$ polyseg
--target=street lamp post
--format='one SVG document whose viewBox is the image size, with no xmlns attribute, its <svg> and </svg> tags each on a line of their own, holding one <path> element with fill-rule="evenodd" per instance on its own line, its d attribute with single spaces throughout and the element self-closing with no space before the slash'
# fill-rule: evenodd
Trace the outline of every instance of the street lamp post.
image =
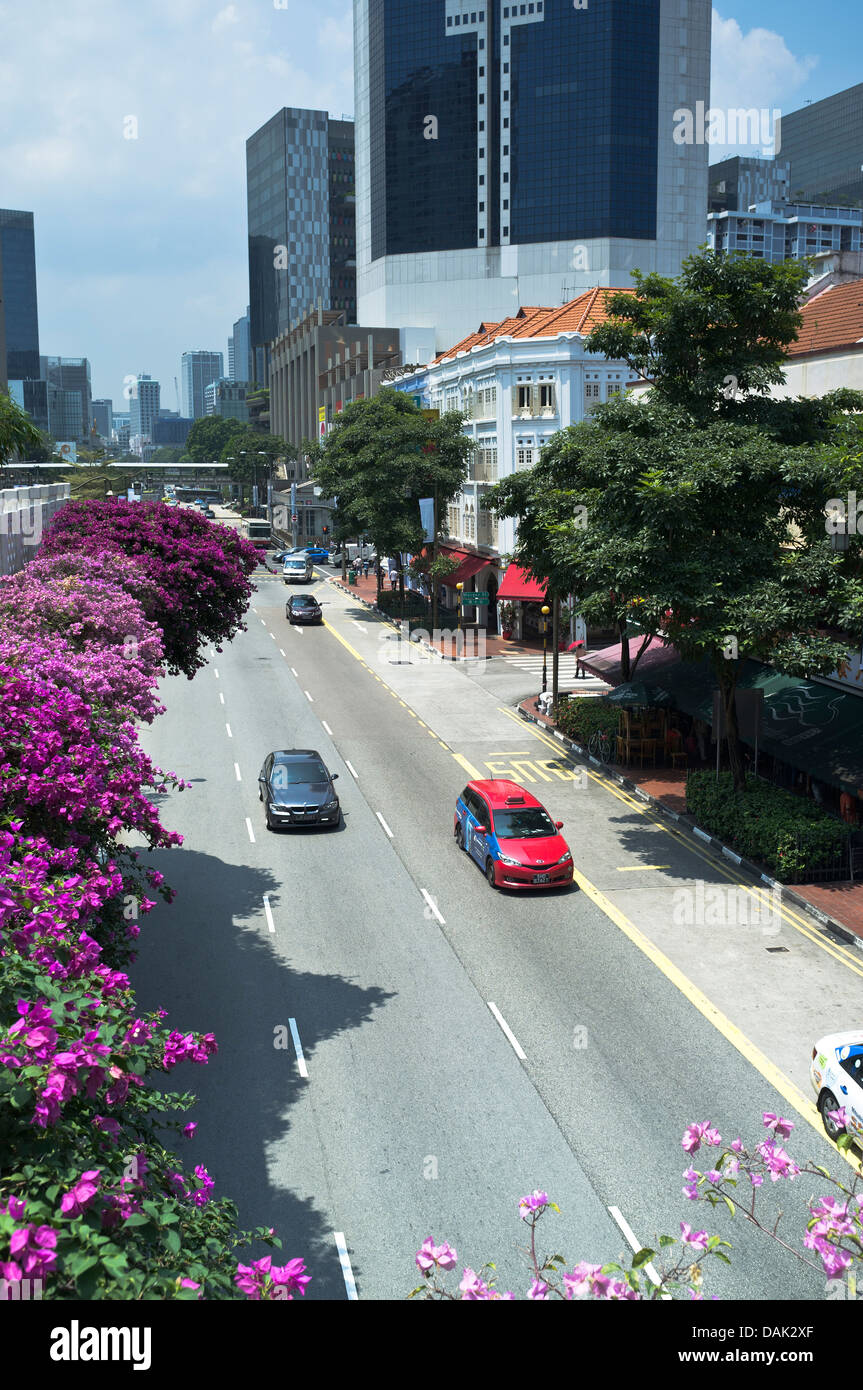
<svg viewBox="0 0 863 1390">
<path fill-rule="evenodd" d="M 462 603 L 463 583 L 460 582 L 456 584 L 457 596 L 457 635 L 456 653 L 459 657 L 463 649 L 462 620 Z"/>
<path fill-rule="evenodd" d="M 543 605 L 541 609 L 543 620 L 543 660 L 542 683 L 542 692 L 544 695 L 547 691 L 547 646 L 548 624 L 548 616 L 551 610 L 548 605 Z"/>
</svg>

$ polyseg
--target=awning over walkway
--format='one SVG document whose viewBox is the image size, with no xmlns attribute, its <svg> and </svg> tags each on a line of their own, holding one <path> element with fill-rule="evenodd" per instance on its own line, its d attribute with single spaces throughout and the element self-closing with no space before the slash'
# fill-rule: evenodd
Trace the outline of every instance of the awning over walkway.
<svg viewBox="0 0 863 1390">
<path fill-rule="evenodd" d="M 679 663 L 680 657 L 675 648 L 654 635 L 650 640 L 631 676 L 632 680 L 642 680 L 651 684 L 662 684 L 659 672 L 674 663 Z M 592 673 L 615 685 L 623 680 L 621 659 L 622 643 L 617 643 L 595 653 L 584 661 L 584 665 Z M 630 662 L 634 662 L 645 640 L 643 635 L 628 638 Z"/>
<path fill-rule="evenodd" d="M 530 573 L 514 563 L 510 563 L 507 569 L 498 591 L 498 600 L 541 602 L 547 597 L 547 582 L 535 579 Z"/>
<path fill-rule="evenodd" d="M 446 587 L 453 588 L 459 583 L 464 584 L 482 569 L 490 563 L 490 557 L 477 555 L 446 547 L 442 547 L 440 552 L 451 558 L 460 560 L 459 567 L 444 578 L 443 582 Z"/>
</svg>

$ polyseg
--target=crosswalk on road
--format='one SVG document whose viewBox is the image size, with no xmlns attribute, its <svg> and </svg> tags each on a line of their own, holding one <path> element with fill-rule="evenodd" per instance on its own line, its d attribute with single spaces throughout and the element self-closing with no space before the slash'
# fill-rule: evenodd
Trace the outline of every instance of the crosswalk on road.
<svg viewBox="0 0 863 1390">
<path fill-rule="evenodd" d="M 601 694 L 611 689 L 606 682 L 588 672 L 584 678 L 575 679 L 575 655 L 566 653 L 559 656 L 559 683 L 572 685 L 573 691 L 582 694 Z M 508 664 L 535 675 L 541 676 L 543 665 L 542 653 L 522 651 L 502 654 L 500 658 Z M 546 665 L 549 678 L 552 670 L 552 656 L 549 652 Z"/>
</svg>

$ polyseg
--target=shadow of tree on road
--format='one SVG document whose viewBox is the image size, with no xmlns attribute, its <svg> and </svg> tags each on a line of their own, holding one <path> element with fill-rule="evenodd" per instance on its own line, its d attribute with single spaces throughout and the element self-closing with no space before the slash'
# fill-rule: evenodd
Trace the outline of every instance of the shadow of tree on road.
<svg viewBox="0 0 863 1390">
<path fill-rule="evenodd" d="M 160 1007 L 169 1011 L 165 1023 L 182 1031 L 214 1032 L 220 1049 L 205 1067 L 184 1064 L 173 1073 L 164 1088 L 193 1091 L 199 1102 L 188 1116 L 200 1125 L 192 1141 L 167 1139 L 189 1168 L 202 1162 L 216 1182 L 214 1197 L 227 1196 L 237 1204 L 241 1227 L 273 1226 L 283 1242 L 282 1252 L 273 1252 L 276 1264 L 302 1255 L 313 1278 L 306 1297 L 344 1300 L 345 1288 L 335 1248 L 331 1218 L 311 1199 L 299 1196 L 275 1171 L 275 1146 L 283 1146 L 291 1127 L 286 1117 L 294 1104 L 303 1102 L 309 1083 L 300 1077 L 294 1049 L 274 1046 L 274 1029 L 287 1028 L 290 1017 L 297 1018 L 305 1059 L 312 1065 L 316 1047 L 324 1040 L 366 1023 L 393 995 L 380 988 L 363 988 L 341 976 L 294 971 L 275 950 L 263 912 L 262 895 L 285 896 L 285 884 L 268 871 L 229 864 L 198 851 L 159 851 L 143 857 L 178 890 L 173 906 L 161 903 L 142 921 L 137 961 L 131 973 L 140 1013 Z M 297 1153 L 298 1187 L 311 1180 Z"/>
</svg>

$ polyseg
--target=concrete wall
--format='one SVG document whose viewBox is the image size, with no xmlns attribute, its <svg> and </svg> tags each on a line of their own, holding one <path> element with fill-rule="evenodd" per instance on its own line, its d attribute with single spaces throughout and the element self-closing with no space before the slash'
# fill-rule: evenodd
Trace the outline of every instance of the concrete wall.
<svg viewBox="0 0 863 1390">
<path fill-rule="evenodd" d="M 43 535 L 54 515 L 70 499 L 70 487 L 68 483 L 58 483 L 0 490 L 0 574 L 9 575 L 20 570 L 34 558 Z"/>
</svg>

